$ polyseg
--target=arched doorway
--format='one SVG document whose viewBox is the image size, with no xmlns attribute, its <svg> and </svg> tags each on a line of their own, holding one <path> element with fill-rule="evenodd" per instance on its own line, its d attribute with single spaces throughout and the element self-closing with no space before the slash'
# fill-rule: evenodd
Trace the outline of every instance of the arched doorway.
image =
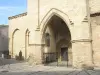
<svg viewBox="0 0 100 75">
<path fill-rule="evenodd" d="M 57 62 L 57 65 L 61 64 L 62 66 L 65 62 L 66 64 L 66 66 L 72 65 L 72 57 L 71 42 L 71 34 L 69 29 L 67 25 L 62 18 L 61 18 L 57 15 L 53 15 L 50 20 L 46 23 L 45 28 L 43 32 L 42 43 L 46 44 L 45 45 L 43 49 L 43 59 L 45 63 L 48 63 Z"/>
</svg>

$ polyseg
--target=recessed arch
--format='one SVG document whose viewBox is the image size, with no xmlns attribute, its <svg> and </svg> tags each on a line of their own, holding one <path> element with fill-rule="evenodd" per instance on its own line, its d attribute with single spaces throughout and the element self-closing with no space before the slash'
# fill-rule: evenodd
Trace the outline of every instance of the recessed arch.
<svg viewBox="0 0 100 75">
<path fill-rule="evenodd" d="M 17 28 L 13 31 L 12 36 L 14 36 L 15 32 L 19 30 L 18 28 Z"/>
<path fill-rule="evenodd" d="M 30 33 L 29 29 L 26 29 L 25 34 L 25 59 L 27 59 L 27 48 L 29 44 L 29 33 Z"/>
<path fill-rule="evenodd" d="M 29 29 L 26 29 L 25 34 L 29 34 L 30 33 Z"/>
<path fill-rule="evenodd" d="M 12 56 L 13 58 L 14 46 L 14 36 L 17 31 L 19 31 L 19 29 L 17 28 L 13 31 L 12 36 Z"/>
<path fill-rule="evenodd" d="M 56 34 L 58 34 L 58 37 L 62 36 L 60 37 L 63 37 L 59 39 L 61 40 L 65 39 L 63 40 L 66 41 L 68 40 L 68 42 L 62 43 L 63 42 L 59 42 L 63 44 L 68 46 L 64 47 L 66 53 L 67 50 L 68 52 L 69 45 L 67 44 L 71 43 L 71 24 L 69 19 L 67 15 L 60 11 L 55 9 L 52 9 L 45 17 L 42 21 L 40 27 L 41 32 L 42 36 L 41 35 L 42 39 L 41 37 L 41 43 L 44 44 L 46 44 L 44 37 L 46 32 L 50 32 L 50 40 L 51 38 L 50 45 L 52 46 L 48 47 L 47 47 L 44 45 L 44 47 L 41 47 L 41 52 L 44 53 L 44 54 L 50 52 L 48 53 L 53 52 L 54 54 L 57 53 L 61 56 L 60 50 L 61 51 L 63 51 L 61 46 L 60 45 L 58 49 L 57 46 L 56 48 L 57 42 L 53 42 L 55 41 L 59 41 L 60 40 L 54 37 L 57 36 Z M 48 31 L 48 28 L 52 29 Z M 43 55 L 42 53 L 42 57 L 46 57 Z M 59 59 L 60 61 L 60 56 Z"/>
<path fill-rule="evenodd" d="M 71 23 L 69 18 L 67 14 L 63 12 L 58 9 L 54 8 L 50 9 L 52 10 L 49 10 L 42 20 L 40 24 L 40 29 L 42 33 L 40 34 L 43 34 L 46 28 L 46 26 L 49 20 L 55 15 L 59 17 L 65 22 L 71 32 Z"/>
</svg>

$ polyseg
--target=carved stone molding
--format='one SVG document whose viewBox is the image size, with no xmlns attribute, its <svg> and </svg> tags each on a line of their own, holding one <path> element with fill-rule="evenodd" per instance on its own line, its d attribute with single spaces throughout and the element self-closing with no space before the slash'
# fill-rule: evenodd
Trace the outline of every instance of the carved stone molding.
<svg viewBox="0 0 100 75">
<path fill-rule="evenodd" d="M 70 20 L 71 25 L 74 25 L 74 23 Z"/>
<path fill-rule="evenodd" d="M 29 46 L 45 46 L 45 44 L 29 44 Z"/>
<path fill-rule="evenodd" d="M 20 14 L 14 16 L 8 17 L 9 20 L 16 19 L 14 18 L 22 17 L 27 15 L 27 12 Z"/>
<path fill-rule="evenodd" d="M 88 22 L 88 17 L 86 15 L 82 22 Z"/>
<path fill-rule="evenodd" d="M 100 16 L 100 12 L 98 12 L 90 14 L 90 17 L 93 17 Z"/>
<path fill-rule="evenodd" d="M 37 27 L 35 31 L 40 31 L 40 27 Z"/>
<path fill-rule="evenodd" d="M 81 39 L 77 40 L 73 40 L 71 41 L 72 43 L 79 42 L 92 42 L 92 40 L 88 39 Z"/>
</svg>

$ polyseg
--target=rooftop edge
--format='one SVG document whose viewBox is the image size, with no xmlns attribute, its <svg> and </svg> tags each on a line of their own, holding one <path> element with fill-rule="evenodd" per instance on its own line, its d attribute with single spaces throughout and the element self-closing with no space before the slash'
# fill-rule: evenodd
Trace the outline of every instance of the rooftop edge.
<svg viewBox="0 0 100 75">
<path fill-rule="evenodd" d="M 27 15 L 27 12 L 25 12 L 14 16 L 8 17 L 9 20 L 16 19 L 14 18 L 22 17 Z"/>
</svg>

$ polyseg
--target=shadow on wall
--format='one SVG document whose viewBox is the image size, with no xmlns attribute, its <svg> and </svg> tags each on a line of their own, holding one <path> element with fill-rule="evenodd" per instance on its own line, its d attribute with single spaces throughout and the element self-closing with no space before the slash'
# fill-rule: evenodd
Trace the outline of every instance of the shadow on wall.
<svg viewBox="0 0 100 75">
<path fill-rule="evenodd" d="M 24 57 L 22 55 L 22 51 L 20 49 L 19 55 L 16 55 L 15 59 L 16 57 L 16 60 L 20 60 L 20 61 L 24 60 Z"/>
</svg>

